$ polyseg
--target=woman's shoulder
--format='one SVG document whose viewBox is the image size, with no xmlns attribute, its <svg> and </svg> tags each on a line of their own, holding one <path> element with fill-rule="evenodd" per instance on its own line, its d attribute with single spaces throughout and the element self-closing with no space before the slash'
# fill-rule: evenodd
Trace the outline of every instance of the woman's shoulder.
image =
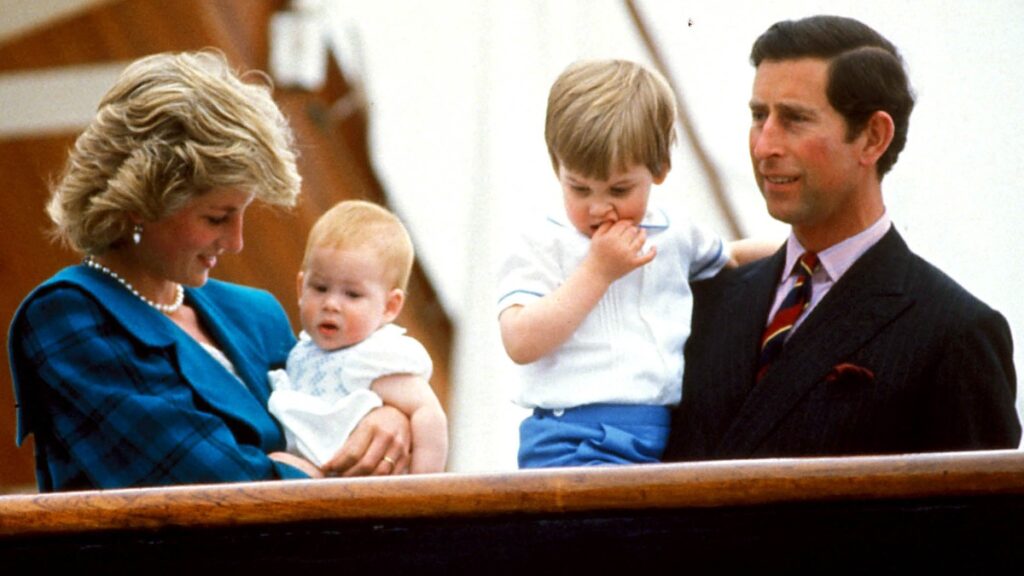
<svg viewBox="0 0 1024 576">
<path fill-rule="evenodd" d="M 14 315 L 15 322 L 26 314 L 28 310 L 43 307 L 50 309 L 57 307 L 66 307 L 72 309 L 78 309 L 90 302 L 98 304 L 102 300 L 95 295 L 95 287 L 91 281 L 87 272 L 82 266 L 71 266 L 60 271 L 38 285 L 23 299 Z"/>
<path fill-rule="evenodd" d="M 150 346 L 168 345 L 174 338 L 174 332 L 167 323 L 153 321 L 158 312 L 122 286 L 108 277 L 85 266 L 74 266 L 62 270 L 35 288 L 22 302 L 15 314 L 10 327 L 10 339 L 33 336 L 60 339 L 66 334 L 75 334 L 78 339 L 110 337 L 114 334 L 128 335 Z"/>
</svg>

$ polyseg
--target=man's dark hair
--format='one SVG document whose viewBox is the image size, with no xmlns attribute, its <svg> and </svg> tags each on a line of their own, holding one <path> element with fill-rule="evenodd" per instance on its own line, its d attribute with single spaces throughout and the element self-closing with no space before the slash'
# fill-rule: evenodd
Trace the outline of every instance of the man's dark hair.
<svg viewBox="0 0 1024 576">
<path fill-rule="evenodd" d="M 854 19 L 834 16 L 816 16 L 794 21 L 782 21 L 773 25 L 754 42 L 750 56 L 751 63 L 757 68 L 763 60 L 778 61 L 805 58 L 819 58 L 829 61 L 828 79 L 826 91 L 829 102 L 845 119 L 847 126 L 847 138 L 851 140 L 862 132 L 872 114 L 879 110 L 887 112 L 893 119 L 895 126 L 894 137 L 889 147 L 877 162 L 877 172 L 880 179 L 891 169 L 905 145 L 914 101 L 902 58 L 894 45 L 870 27 Z"/>
</svg>

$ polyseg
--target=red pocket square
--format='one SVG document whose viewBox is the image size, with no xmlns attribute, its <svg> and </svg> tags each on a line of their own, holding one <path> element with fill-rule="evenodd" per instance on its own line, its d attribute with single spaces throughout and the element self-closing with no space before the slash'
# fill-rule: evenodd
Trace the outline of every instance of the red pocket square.
<svg viewBox="0 0 1024 576">
<path fill-rule="evenodd" d="M 874 381 L 874 373 L 867 368 L 850 363 L 840 363 L 833 367 L 826 377 L 826 382 L 833 382 L 839 380 L 844 380 L 848 379 L 866 381 Z"/>
</svg>

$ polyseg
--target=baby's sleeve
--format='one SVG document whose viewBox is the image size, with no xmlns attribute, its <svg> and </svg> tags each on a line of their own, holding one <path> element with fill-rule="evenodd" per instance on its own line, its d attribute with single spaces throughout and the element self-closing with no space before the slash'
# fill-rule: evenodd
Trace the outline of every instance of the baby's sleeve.
<svg viewBox="0 0 1024 576">
<path fill-rule="evenodd" d="M 405 335 L 405 329 L 395 325 L 386 325 L 369 338 L 350 350 L 345 360 L 342 372 L 342 379 L 349 390 L 369 390 L 373 381 L 381 377 L 396 374 L 413 374 L 429 381 L 432 374 L 432 362 L 429 354 L 420 342 L 415 339 Z"/>
</svg>

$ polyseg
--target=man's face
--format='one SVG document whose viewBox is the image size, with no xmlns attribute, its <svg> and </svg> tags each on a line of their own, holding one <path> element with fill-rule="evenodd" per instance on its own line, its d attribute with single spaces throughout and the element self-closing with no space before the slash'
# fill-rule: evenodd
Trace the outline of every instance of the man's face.
<svg viewBox="0 0 1024 576">
<path fill-rule="evenodd" d="M 873 209 L 870 184 L 874 168 L 861 163 L 864 134 L 847 142 L 845 120 L 830 104 L 826 95 L 828 62 L 822 59 L 806 58 L 780 61 L 763 61 L 757 68 L 750 105 L 752 120 L 749 136 L 750 154 L 756 180 L 771 216 L 792 226 L 802 243 L 805 237 L 820 237 L 824 231 L 831 238 L 846 238 L 862 229 L 862 218 Z"/>
</svg>

